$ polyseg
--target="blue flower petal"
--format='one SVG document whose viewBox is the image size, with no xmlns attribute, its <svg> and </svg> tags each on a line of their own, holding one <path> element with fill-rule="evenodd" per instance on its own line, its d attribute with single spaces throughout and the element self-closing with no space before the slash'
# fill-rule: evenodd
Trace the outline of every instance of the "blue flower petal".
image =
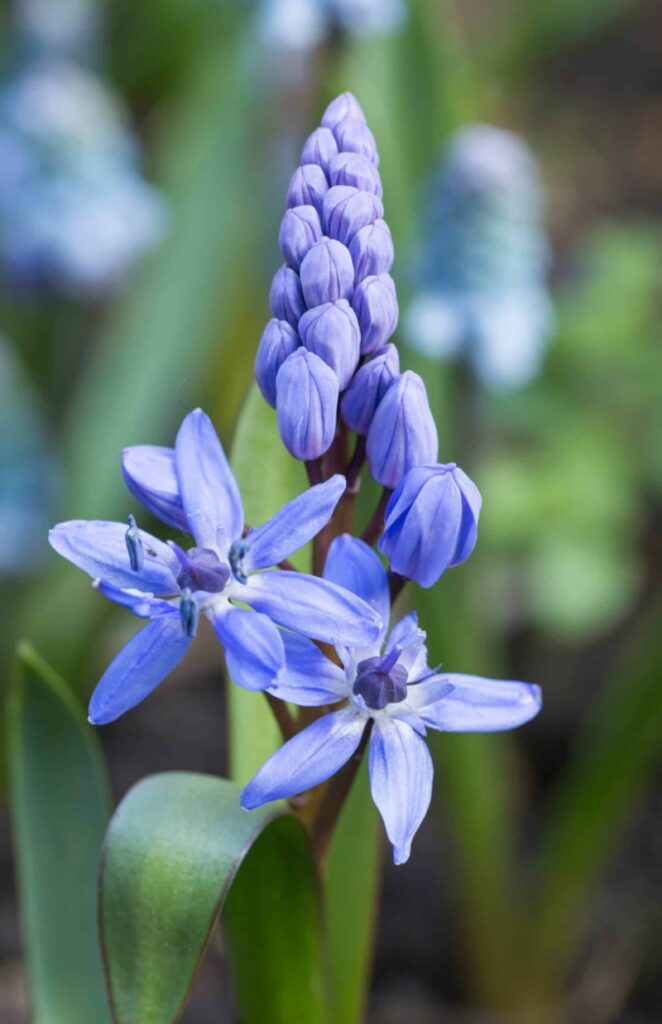
<svg viewBox="0 0 662 1024">
<path fill-rule="evenodd" d="M 243 560 L 243 568 L 246 573 L 276 565 L 316 536 L 329 520 L 346 487 L 345 477 L 337 474 L 324 483 L 314 486 L 288 503 L 265 524 L 251 531 L 244 540 L 245 554 Z"/>
<path fill-rule="evenodd" d="M 377 554 L 363 541 L 348 534 L 344 534 L 335 539 L 329 547 L 323 573 L 324 579 L 347 589 L 370 605 L 383 621 L 385 631 L 388 625 L 390 613 L 390 599 L 387 575 Z"/>
<path fill-rule="evenodd" d="M 183 634 L 178 618 L 162 617 L 150 622 L 122 649 L 103 675 L 92 696 L 89 707 L 89 719 L 92 724 L 105 724 L 112 721 L 142 701 L 176 666 L 188 649 L 191 639 Z"/>
<path fill-rule="evenodd" d="M 427 672 L 428 662 L 428 654 L 425 642 L 427 633 L 418 626 L 418 614 L 413 610 L 397 622 L 392 629 L 386 644 L 385 653 L 389 653 L 395 646 L 399 646 L 401 653 L 398 660 L 407 670 L 410 682 L 414 681 Z"/>
<path fill-rule="evenodd" d="M 262 767 L 244 789 L 241 798 L 241 805 L 248 811 L 267 802 L 300 794 L 326 780 L 342 767 L 358 748 L 367 720 L 352 708 L 348 707 L 325 715 L 296 735 L 276 751 Z"/>
<path fill-rule="evenodd" d="M 406 723 L 390 717 L 382 716 L 375 719 L 369 750 L 369 771 L 372 797 L 380 812 L 389 838 L 394 848 L 394 862 L 401 865 L 409 858 L 412 839 L 424 818 L 430 804 L 433 774 L 432 760 L 424 740 Z"/>
<path fill-rule="evenodd" d="M 335 703 L 349 695 L 352 685 L 347 683 L 344 671 L 323 654 L 312 641 L 292 633 L 282 632 L 282 638 L 285 649 L 285 668 L 281 683 L 270 690 L 273 695 L 283 700 L 302 706 L 322 706 Z"/>
<path fill-rule="evenodd" d="M 225 455 L 222 445 L 208 416 L 200 409 L 196 409 L 185 417 L 177 436 L 175 448 L 175 461 L 179 488 L 190 529 L 200 547 L 215 548 L 220 530 L 229 542 L 241 537 L 243 530 L 243 509 L 237 483 Z"/>
<path fill-rule="evenodd" d="M 284 647 L 280 632 L 266 615 L 227 606 L 218 611 L 210 610 L 208 614 L 216 633 L 224 648 L 228 671 L 234 682 L 249 690 L 264 690 L 281 682 L 285 661 Z"/>
<path fill-rule="evenodd" d="M 188 523 L 183 509 L 175 467 L 175 449 L 150 445 L 140 445 L 126 448 L 122 454 L 122 469 L 125 482 L 130 492 L 151 512 L 168 525 L 188 532 Z"/>
<path fill-rule="evenodd" d="M 95 579 L 100 578 L 120 588 L 144 590 L 157 596 L 177 594 L 179 589 L 176 579 L 179 567 L 176 557 L 168 545 L 140 529 L 140 534 L 144 555 L 144 562 L 140 571 L 134 571 L 131 566 L 125 538 L 127 530 L 127 524 L 104 521 L 74 520 L 58 524 L 49 533 L 49 542 L 56 551 Z"/>
<path fill-rule="evenodd" d="M 345 589 L 329 582 L 303 573 L 275 570 L 269 570 L 251 576 L 241 591 L 241 600 L 267 615 L 283 627 L 317 640 L 354 647 L 365 647 L 377 642 L 383 628 L 381 619 L 366 603 Z"/>
<path fill-rule="evenodd" d="M 454 673 L 443 673 L 443 680 L 454 688 L 449 694 L 424 706 L 417 706 L 416 711 L 426 724 L 442 731 L 465 732 L 488 732 L 505 730 L 522 725 L 537 715 L 542 705 L 541 689 L 536 685 L 513 681 L 502 681 Z M 408 692 L 408 703 L 418 690 L 422 691 L 429 683 L 424 683 L 417 687 L 411 687 Z"/>
<path fill-rule="evenodd" d="M 93 586 L 107 598 L 117 604 L 129 609 L 137 616 L 143 618 L 154 618 L 166 616 L 179 616 L 179 609 L 177 604 L 154 596 L 148 593 L 134 589 L 126 589 L 118 587 L 106 580 L 95 580 Z"/>
</svg>

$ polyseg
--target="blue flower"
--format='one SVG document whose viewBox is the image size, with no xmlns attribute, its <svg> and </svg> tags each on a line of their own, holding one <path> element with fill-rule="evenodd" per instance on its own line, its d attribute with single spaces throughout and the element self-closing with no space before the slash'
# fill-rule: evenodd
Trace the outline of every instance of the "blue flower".
<svg viewBox="0 0 662 1024">
<path fill-rule="evenodd" d="M 96 724 L 108 723 L 141 701 L 179 663 L 195 635 L 199 613 L 205 613 L 224 647 L 229 673 L 247 689 L 266 689 L 282 680 L 284 663 L 283 635 L 273 623 L 328 643 L 373 643 L 382 625 L 376 613 L 361 600 L 332 582 L 293 571 L 272 569 L 314 537 L 329 519 L 346 486 L 340 474 L 296 497 L 265 524 L 244 534 L 244 514 L 237 483 L 209 418 L 199 408 L 183 419 L 174 449 L 146 446 L 127 448 L 123 454 L 123 471 L 128 488 L 148 510 L 168 524 L 193 535 L 195 545 L 185 550 L 174 542 L 165 543 L 135 526 L 103 521 L 72 521 L 59 524 L 49 534 L 54 549 L 93 577 L 96 586 L 106 597 L 151 621 L 124 648 L 103 675 L 90 701 L 90 720 Z M 234 601 L 252 607 L 252 612 L 235 606 Z"/>
<path fill-rule="evenodd" d="M 413 838 L 426 813 L 431 799 L 433 764 L 424 739 L 427 728 L 453 732 L 492 732 L 516 727 L 532 719 L 542 706 L 539 686 L 511 681 L 499 681 L 429 669 L 424 635 L 413 612 L 397 622 L 387 637 L 386 626 L 371 644 L 336 646 L 343 668 L 328 660 L 314 644 L 302 637 L 284 634 L 287 672 L 269 691 L 280 699 L 304 706 L 322 706 L 343 702 L 341 709 L 325 714 L 287 742 L 266 762 L 242 792 L 242 806 L 249 810 L 269 801 L 294 796 L 328 779 L 352 757 L 370 724 L 369 768 L 372 797 L 380 812 L 398 865 L 408 859 Z M 385 624 L 389 616 L 389 589 L 386 574 L 377 555 L 363 542 L 344 534 L 330 546 L 323 577 L 350 590 L 373 607 Z"/>
<path fill-rule="evenodd" d="M 445 570 L 467 560 L 477 541 L 477 527 L 482 501 L 478 488 L 463 471 L 453 463 L 417 466 L 404 475 L 391 497 L 386 508 L 384 532 L 379 542 L 379 549 L 389 560 L 392 571 L 427 588 L 436 583 Z"/>
</svg>

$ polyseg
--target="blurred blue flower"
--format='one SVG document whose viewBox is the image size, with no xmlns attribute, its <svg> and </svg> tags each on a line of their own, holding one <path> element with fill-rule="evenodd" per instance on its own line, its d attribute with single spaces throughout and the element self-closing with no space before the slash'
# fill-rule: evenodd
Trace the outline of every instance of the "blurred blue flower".
<svg viewBox="0 0 662 1024">
<path fill-rule="evenodd" d="M 23 576 L 36 570 L 49 550 L 44 540 L 49 517 L 58 492 L 59 472 L 38 399 L 23 368 L 8 341 L 0 336 L 0 576 Z"/>
<path fill-rule="evenodd" d="M 138 257 L 161 241 L 165 228 L 165 205 L 159 193 L 145 182 L 140 174 L 137 141 L 127 128 L 120 103 L 99 78 L 72 60 L 41 54 L 30 61 L 6 83 L 0 92 L 0 254 L 8 276 L 20 285 L 52 290 L 83 299 L 100 297 L 126 276 Z"/>
<path fill-rule="evenodd" d="M 357 37 L 364 37 L 388 35 L 398 30 L 406 20 L 407 10 L 405 0 L 263 0 L 258 16 L 258 30 L 261 38 L 270 46 L 277 50 L 284 48 L 294 52 L 306 53 L 320 44 L 336 29 Z"/>
<path fill-rule="evenodd" d="M 94 578 L 94 584 L 106 597 L 151 621 L 123 649 L 103 675 L 91 698 L 89 716 L 94 725 L 110 722 L 143 700 L 180 661 L 195 635 L 200 611 L 207 616 L 224 648 L 231 677 L 248 689 L 264 689 L 280 681 L 285 667 L 282 635 L 273 622 L 327 643 L 365 644 L 373 642 L 382 626 L 377 614 L 363 601 L 329 581 L 294 571 L 271 569 L 312 539 L 327 522 L 345 489 L 345 479 L 338 475 L 298 496 L 262 526 L 245 534 L 243 508 L 237 484 L 210 420 L 199 408 L 184 418 L 173 449 L 150 446 L 130 447 L 123 452 L 123 472 L 129 489 L 149 511 L 168 524 L 193 534 L 195 545 L 185 550 L 173 542 L 165 543 L 137 527 L 132 516 L 126 524 L 102 521 L 70 521 L 56 525 L 49 535 L 52 548 Z M 233 606 L 235 601 L 253 608 L 252 612 Z"/>
<path fill-rule="evenodd" d="M 379 810 L 394 851 L 396 865 L 408 859 L 413 838 L 429 807 L 434 768 L 424 738 L 427 728 L 459 732 L 493 732 L 516 727 L 536 716 L 542 704 L 538 686 L 512 681 L 498 681 L 428 668 L 424 633 L 419 627 L 414 611 L 399 621 L 387 636 L 387 625 L 370 645 L 337 647 L 342 667 L 329 660 L 312 641 L 290 634 L 283 634 L 286 669 L 281 680 L 268 691 L 275 696 L 301 706 L 324 706 L 345 701 L 343 708 L 324 715 L 284 744 L 262 767 L 242 792 L 242 806 L 249 810 L 272 800 L 295 796 L 330 778 L 353 756 L 370 724 L 369 768 L 372 797 Z M 388 624 L 390 601 L 387 576 L 376 553 L 360 540 L 343 534 L 329 548 L 324 578 L 353 592 L 374 608 L 383 622 Z"/>
<path fill-rule="evenodd" d="M 538 374 L 555 321 L 547 286 L 549 250 L 541 220 L 542 188 L 535 159 L 525 143 L 510 133 L 487 125 L 472 125 L 457 132 L 440 168 L 427 184 L 422 204 L 421 224 L 423 239 L 414 276 L 418 290 L 406 314 L 406 331 L 412 346 L 429 356 L 443 358 L 460 354 L 468 358 L 482 382 L 494 390 L 522 387 Z"/>
</svg>

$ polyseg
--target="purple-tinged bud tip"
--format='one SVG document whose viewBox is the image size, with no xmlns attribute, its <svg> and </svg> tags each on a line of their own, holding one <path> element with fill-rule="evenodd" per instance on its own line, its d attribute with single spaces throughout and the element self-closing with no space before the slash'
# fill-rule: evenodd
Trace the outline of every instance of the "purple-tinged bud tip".
<svg viewBox="0 0 662 1024">
<path fill-rule="evenodd" d="M 354 278 L 354 269 L 349 250 L 340 241 L 324 238 L 311 248 L 302 261 L 300 269 L 301 286 L 306 305 L 310 308 L 343 298 L 350 299 L 352 295 Z"/>
<path fill-rule="evenodd" d="M 329 189 L 323 201 L 323 221 L 327 235 L 349 246 L 358 231 L 383 216 L 384 211 L 382 202 L 374 193 L 363 191 L 352 186 L 337 185 Z"/>
<path fill-rule="evenodd" d="M 395 488 L 406 473 L 414 467 L 435 462 L 438 454 L 438 435 L 430 409 L 425 386 L 420 376 L 412 371 L 406 371 L 392 383 L 376 409 L 368 432 L 366 450 L 371 473 L 374 479 L 385 487 Z"/>
<path fill-rule="evenodd" d="M 359 283 L 367 277 L 380 275 L 390 271 L 394 258 L 394 247 L 390 230 L 384 219 L 378 219 L 373 223 L 361 228 L 356 234 L 350 243 L 349 247 L 355 269 L 355 283 Z"/>
<path fill-rule="evenodd" d="M 302 150 L 301 159 L 301 164 L 317 164 L 328 174 L 332 162 L 338 153 L 338 147 L 332 131 L 327 127 L 319 127 L 309 136 Z"/>
<path fill-rule="evenodd" d="M 287 321 L 273 318 L 267 325 L 264 331 L 257 351 L 254 368 L 255 378 L 262 394 L 265 399 L 272 407 L 276 408 L 276 380 L 278 372 L 284 360 L 299 347 L 300 342 L 298 334 Z"/>
<path fill-rule="evenodd" d="M 340 152 L 352 152 L 360 154 L 365 157 L 377 167 L 379 163 L 379 156 L 374 136 L 364 120 L 354 117 L 347 117 L 337 124 L 334 130 L 336 141 Z"/>
<path fill-rule="evenodd" d="M 307 461 L 317 458 L 331 447 L 335 434 L 339 388 L 337 374 L 319 357 L 302 346 L 285 360 L 277 374 L 277 416 L 279 430 L 283 443 L 294 458 Z"/>
<path fill-rule="evenodd" d="M 306 310 L 306 306 L 298 274 L 291 267 L 283 266 L 275 273 L 270 292 L 270 304 L 273 315 L 279 320 L 285 320 L 296 329 L 300 318 Z"/>
<path fill-rule="evenodd" d="M 377 351 L 356 373 L 342 400 L 341 409 L 343 420 L 349 429 L 360 435 L 367 435 L 376 409 L 391 384 L 400 372 L 398 351 L 393 344 L 388 344 Z"/>
<path fill-rule="evenodd" d="M 344 92 L 336 97 L 327 107 L 321 119 L 321 125 L 332 130 L 343 120 L 349 117 L 355 118 L 361 120 L 365 123 L 365 115 L 360 105 L 352 93 L 348 92 Z"/>
<path fill-rule="evenodd" d="M 376 276 L 370 276 L 361 281 L 356 288 L 352 301 L 352 305 L 359 321 L 362 339 L 361 346 L 362 355 L 369 354 L 384 345 L 392 335 L 397 327 L 399 313 L 394 280 L 386 272 Z"/>
<path fill-rule="evenodd" d="M 477 539 L 477 527 L 482 501 L 478 488 L 463 471 L 453 464 L 443 465 L 420 465 L 405 475 L 391 497 L 387 506 L 385 530 L 379 542 L 379 550 L 389 559 L 392 570 L 402 576 L 414 580 L 424 587 L 431 587 L 447 569 L 461 563 L 471 554 Z"/>
<path fill-rule="evenodd" d="M 360 329 L 355 313 L 344 298 L 314 308 L 305 313 L 299 323 L 299 331 L 302 342 L 309 351 L 313 352 L 332 368 L 338 378 L 340 390 L 343 391 L 350 383 L 360 359 Z"/>
<path fill-rule="evenodd" d="M 383 190 L 380 175 L 373 162 L 359 153 L 351 152 L 340 152 L 331 161 L 329 167 L 329 177 L 332 186 L 337 185 L 353 186 L 372 193 L 381 198 L 383 194 Z"/>
<path fill-rule="evenodd" d="M 307 205 L 313 206 L 321 214 L 323 200 L 329 186 L 324 172 L 318 164 L 304 164 L 296 169 L 289 182 L 287 193 L 287 204 L 288 208 Z"/>
<path fill-rule="evenodd" d="M 319 216 L 314 206 L 298 206 L 287 210 L 281 222 L 279 234 L 279 244 L 288 265 L 298 272 L 302 259 L 314 244 L 321 240 L 323 233 Z"/>
</svg>

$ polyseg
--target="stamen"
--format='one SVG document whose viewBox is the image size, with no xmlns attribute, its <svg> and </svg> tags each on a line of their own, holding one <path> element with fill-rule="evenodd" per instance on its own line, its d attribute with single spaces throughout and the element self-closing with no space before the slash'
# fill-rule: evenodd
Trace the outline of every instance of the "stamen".
<svg viewBox="0 0 662 1024">
<path fill-rule="evenodd" d="M 128 519 L 129 526 L 125 534 L 125 541 L 129 557 L 131 569 L 135 572 L 140 572 L 144 564 L 144 550 L 134 515 L 129 514 Z"/>
<path fill-rule="evenodd" d="M 245 584 L 248 578 L 243 566 L 243 561 L 249 549 L 249 545 L 242 538 L 234 542 L 231 547 L 229 553 L 229 560 L 233 575 L 240 583 Z"/>
<path fill-rule="evenodd" d="M 187 636 L 193 638 L 197 632 L 199 617 L 199 608 L 189 588 L 184 588 L 181 593 L 180 606 L 180 620 L 183 633 Z"/>
</svg>

